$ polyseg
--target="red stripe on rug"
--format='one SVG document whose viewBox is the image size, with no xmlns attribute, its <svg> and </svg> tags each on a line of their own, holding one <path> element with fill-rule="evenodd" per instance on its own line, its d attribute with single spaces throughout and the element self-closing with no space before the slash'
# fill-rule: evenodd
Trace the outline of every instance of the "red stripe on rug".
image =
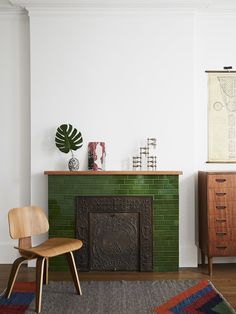
<svg viewBox="0 0 236 314">
<path fill-rule="evenodd" d="M 204 280 L 200 282 L 192 287 L 189 288 L 171 299 L 162 305 L 158 307 L 153 309 L 153 312 L 155 312 L 159 314 L 173 314 L 169 310 L 170 307 L 174 307 L 175 306 L 187 297 L 193 294 L 207 286 L 210 283 L 206 280 Z"/>
<path fill-rule="evenodd" d="M 3 314 L 24 314 L 27 309 L 28 309 L 29 305 L 1 305 L 0 308 L 0 313 Z"/>
<path fill-rule="evenodd" d="M 34 282 L 15 282 L 13 289 L 13 292 L 35 292 L 36 290 L 36 283 Z"/>
<path fill-rule="evenodd" d="M 198 307 L 199 308 L 203 305 L 207 303 L 207 302 L 211 300 L 215 297 L 217 296 L 217 295 L 216 291 L 212 291 L 214 290 L 210 291 L 205 295 L 199 299 L 195 301 L 191 304 L 183 308 L 183 311 L 190 314 L 198 314 L 203 312 L 197 311 Z"/>
</svg>

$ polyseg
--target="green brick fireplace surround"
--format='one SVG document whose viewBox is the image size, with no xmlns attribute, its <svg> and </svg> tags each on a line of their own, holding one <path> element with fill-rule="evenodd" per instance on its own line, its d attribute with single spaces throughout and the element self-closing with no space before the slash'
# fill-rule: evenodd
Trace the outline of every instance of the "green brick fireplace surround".
<svg viewBox="0 0 236 314">
<path fill-rule="evenodd" d="M 49 237 L 75 237 L 75 197 L 89 195 L 93 196 L 128 195 L 153 196 L 153 271 L 157 272 L 178 270 L 179 264 L 179 177 L 182 173 L 181 171 L 100 171 L 96 172 L 92 171 L 77 171 L 73 172 L 65 171 L 45 171 L 44 174 L 48 176 L 48 211 L 50 227 Z M 67 270 L 67 265 L 63 256 L 50 260 L 50 269 L 56 271 L 63 271 Z"/>
</svg>

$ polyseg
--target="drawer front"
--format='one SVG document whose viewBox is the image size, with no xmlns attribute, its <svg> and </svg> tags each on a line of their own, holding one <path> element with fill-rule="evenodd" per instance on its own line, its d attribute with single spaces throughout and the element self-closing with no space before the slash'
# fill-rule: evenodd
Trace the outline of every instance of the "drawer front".
<svg viewBox="0 0 236 314">
<path fill-rule="evenodd" d="M 230 240 L 235 241 L 236 241 L 236 228 L 232 228 L 230 229 L 229 230 L 230 236 Z"/>
<path fill-rule="evenodd" d="M 217 202 L 213 201 L 208 203 L 208 213 L 211 215 L 215 215 L 226 216 L 226 214 L 229 214 L 236 215 L 236 201 L 221 202 Z"/>
<path fill-rule="evenodd" d="M 209 251 L 210 255 L 215 256 L 236 256 L 236 242 L 234 241 L 226 242 L 228 241 L 221 241 L 211 242 L 210 246 L 209 247 Z"/>
<path fill-rule="evenodd" d="M 224 188 L 235 187 L 236 185 L 236 175 L 224 174 L 211 174 L 209 175 L 208 176 L 208 187 L 211 188 Z"/>
<path fill-rule="evenodd" d="M 215 215 L 225 217 L 227 213 L 232 213 L 232 210 L 233 202 L 223 202 L 219 204 L 220 203 L 214 202 L 209 202 L 208 209 L 208 214 L 211 215 Z"/>
<path fill-rule="evenodd" d="M 225 242 L 229 243 L 227 242 L 231 240 L 231 234 L 230 230 L 223 228 L 218 228 L 217 230 L 215 229 L 209 229 L 209 240 L 212 242 L 218 242 L 227 241 Z M 236 234 L 235 235 L 236 237 Z M 236 241 L 236 238 L 235 239 Z"/>
<path fill-rule="evenodd" d="M 224 204 L 231 201 L 236 201 L 236 189 L 232 188 L 229 188 L 213 189 L 212 188 L 208 190 L 208 201 L 217 203 L 219 205 Z"/>
<path fill-rule="evenodd" d="M 235 229 L 236 227 L 236 215 L 228 215 L 227 213 L 223 212 L 221 214 L 215 215 L 209 215 L 208 220 L 208 228 L 211 229 L 215 229 L 216 231 L 229 228 L 231 229 Z"/>
<path fill-rule="evenodd" d="M 228 215 L 226 219 L 227 219 L 228 223 L 228 226 L 231 228 L 236 228 L 236 215 Z"/>
<path fill-rule="evenodd" d="M 209 229 L 213 229 L 217 231 L 220 231 L 224 229 L 224 230 L 229 228 L 229 220 L 227 215 L 223 216 L 209 215 L 208 222 L 208 227 Z"/>
<path fill-rule="evenodd" d="M 222 227 L 216 227 L 218 228 L 213 228 L 209 229 L 209 239 L 211 242 L 234 241 L 236 242 L 236 228 L 227 228 L 229 229 Z"/>
</svg>

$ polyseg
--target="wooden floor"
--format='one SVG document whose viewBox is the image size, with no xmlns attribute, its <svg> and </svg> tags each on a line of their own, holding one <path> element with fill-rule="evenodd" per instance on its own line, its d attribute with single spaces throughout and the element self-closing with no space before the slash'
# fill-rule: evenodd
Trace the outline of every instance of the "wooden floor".
<svg viewBox="0 0 236 314">
<path fill-rule="evenodd" d="M 213 264 L 213 274 L 211 278 L 207 274 L 207 268 L 183 268 L 178 271 L 180 272 L 158 273 L 151 273 L 131 272 L 127 273 L 123 272 L 81 272 L 79 275 L 81 281 L 86 280 L 161 280 L 174 279 L 178 280 L 185 279 L 206 279 L 211 281 L 214 285 L 224 296 L 236 311 L 236 264 Z M 23 265 L 18 276 L 18 280 L 30 281 L 35 279 L 35 269 L 24 266 Z M 5 289 L 10 269 L 10 265 L 0 265 L 0 294 Z M 49 272 L 49 280 L 56 281 L 66 281 L 71 280 L 70 273 L 65 273 Z"/>
</svg>

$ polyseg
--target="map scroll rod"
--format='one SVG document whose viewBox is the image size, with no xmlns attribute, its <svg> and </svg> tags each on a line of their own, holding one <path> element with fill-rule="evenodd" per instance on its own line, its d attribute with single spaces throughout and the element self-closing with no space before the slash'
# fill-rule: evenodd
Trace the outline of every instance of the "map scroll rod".
<svg viewBox="0 0 236 314">
<path fill-rule="evenodd" d="M 234 71 L 232 70 L 232 66 L 225 66 L 224 65 L 223 70 L 206 70 L 205 73 L 236 73 L 236 71 Z"/>
</svg>

